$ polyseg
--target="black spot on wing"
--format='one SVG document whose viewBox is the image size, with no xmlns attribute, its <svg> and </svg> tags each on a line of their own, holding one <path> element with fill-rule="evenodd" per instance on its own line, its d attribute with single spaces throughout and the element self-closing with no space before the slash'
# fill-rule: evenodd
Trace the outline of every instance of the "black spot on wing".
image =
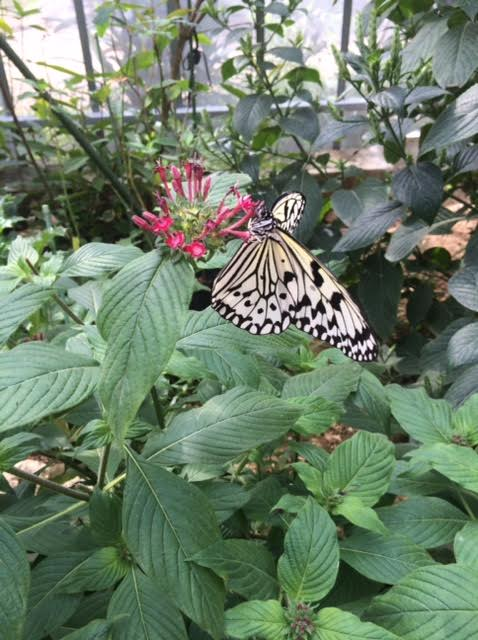
<svg viewBox="0 0 478 640">
<path fill-rule="evenodd" d="M 334 291 L 330 299 L 330 303 L 332 307 L 334 310 L 339 311 L 341 307 L 341 304 L 343 300 L 344 299 L 342 294 L 338 291 Z"/>
<path fill-rule="evenodd" d="M 324 282 L 324 278 L 322 276 L 320 272 L 320 267 L 317 261 L 313 260 L 312 262 L 311 260 L 311 269 L 314 283 L 317 287 L 321 287 L 322 286 Z"/>
</svg>

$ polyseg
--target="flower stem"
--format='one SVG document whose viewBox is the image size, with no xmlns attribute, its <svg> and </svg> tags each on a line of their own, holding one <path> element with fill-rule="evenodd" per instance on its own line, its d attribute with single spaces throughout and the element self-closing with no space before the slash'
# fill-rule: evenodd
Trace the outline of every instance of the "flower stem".
<svg viewBox="0 0 478 640">
<path fill-rule="evenodd" d="M 153 403 L 159 427 L 162 431 L 165 427 L 165 418 L 163 409 L 155 386 L 151 387 L 151 396 Z"/>
<path fill-rule="evenodd" d="M 109 456 L 111 448 L 111 443 L 108 443 L 104 448 L 101 457 L 99 469 L 98 473 L 97 486 L 100 489 L 102 489 L 105 483 L 106 474 Z"/>
</svg>

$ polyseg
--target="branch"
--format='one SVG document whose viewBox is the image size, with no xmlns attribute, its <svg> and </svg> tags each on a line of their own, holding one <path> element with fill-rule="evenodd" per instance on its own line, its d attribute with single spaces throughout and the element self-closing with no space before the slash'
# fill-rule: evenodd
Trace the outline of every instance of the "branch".
<svg viewBox="0 0 478 640">
<path fill-rule="evenodd" d="M 57 483 L 14 467 L 8 470 L 8 473 L 22 479 L 33 483 L 55 492 L 83 501 L 89 501 L 90 495 L 85 491 L 81 491 L 69 488 Z"/>
</svg>

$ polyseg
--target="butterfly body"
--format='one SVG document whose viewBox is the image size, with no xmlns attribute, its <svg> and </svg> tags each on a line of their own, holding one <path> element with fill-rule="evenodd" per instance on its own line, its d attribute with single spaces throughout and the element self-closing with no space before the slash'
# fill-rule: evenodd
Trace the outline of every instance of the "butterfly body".
<svg viewBox="0 0 478 640">
<path fill-rule="evenodd" d="M 270 211 L 263 206 L 249 223 L 250 241 L 240 248 L 231 261 L 218 275 L 214 283 L 212 295 L 212 305 L 218 313 L 239 327 L 253 334 L 282 333 L 290 324 L 340 349 L 354 360 L 367 361 L 375 359 L 377 354 L 377 343 L 358 307 L 328 269 L 291 235 L 301 218 L 305 205 L 305 197 L 299 193 L 283 194 L 276 202 Z"/>
</svg>

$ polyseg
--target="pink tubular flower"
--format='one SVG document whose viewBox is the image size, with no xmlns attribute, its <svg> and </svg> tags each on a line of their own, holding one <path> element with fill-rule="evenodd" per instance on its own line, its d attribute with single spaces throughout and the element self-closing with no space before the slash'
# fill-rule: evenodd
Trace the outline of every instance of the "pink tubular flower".
<svg viewBox="0 0 478 640">
<path fill-rule="evenodd" d="M 207 249 L 206 245 L 198 240 L 196 240 L 191 243 L 185 246 L 184 246 L 183 250 L 191 255 L 195 259 L 199 259 L 203 257 L 207 253 Z"/>
<path fill-rule="evenodd" d="M 196 260 L 205 256 L 209 249 L 217 249 L 224 245 L 226 236 L 233 236 L 248 242 L 251 233 L 243 227 L 255 215 L 259 202 L 254 201 L 250 195 L 242 196 L 236 186 L 232 187 L 225 193 L 222 201 L 216 206 L 209 200 L 212 184 L 211 176 L 205 176 L 204 169 L 199 163 L 191 161 L 185 163 L 183 167 L 156 165 L 155 172 L 159 178 L 161 192 L 157 194 L 157 207 L 153 210 L 159 214 L 144 211 L 140 216 L 133 216 L 133 222 L 142 229 L 164 239 L 165 243 L 170 249 L 179 250 Z"/>
<path fill-rule="evenodd" d="M 166 233 L 173 224 L 174 222 L 171 216 L 162 216 L 157 219 L 153 225 L 153 229 L 154 233 L 158 234 L 162 233 Z"/>
<path fill-rule="evenodd" d="M 175 232 L 168 235 L 166 241 L 167 246 L 173 249 L 182 249 L 185 241 L 185 234 L 179 230 L 179 232 Z"/>
</svg>

